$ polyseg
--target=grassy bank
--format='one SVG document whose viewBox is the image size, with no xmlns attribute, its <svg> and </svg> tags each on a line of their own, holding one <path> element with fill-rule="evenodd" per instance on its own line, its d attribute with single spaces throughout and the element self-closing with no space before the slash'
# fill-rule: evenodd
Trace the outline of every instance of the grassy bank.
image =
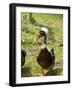
<svg viewBox="0 0 72 90">
<path fill-rule="evenodd" d="M 61 62 L 62 64 L 63 58 L 63 48 L 64 47 L 60 46 L 63 42 L 63 15 L 51 14 L 32 14 L 31 20 L 30 22 L 30 17 L 29 15 L 31 14 L 27 13 L 23 13 L 22 11 L 21 16 L 22 20 L 21 25 L 21 34 L 22 44 L 21 44 L 23 49 L 24 47 L 26 51 L 26 53 L 25 64 L 23 69 L 21 71 L 21 75 L 22 77 L 27 76 L 25 77 L 30 76 L 39 76 L 41 72 L 41 68 L 38 64 L 36 60 L 40 50 L 40 46 L 36 43 L 35 44 L 34 39 L 36 34 L 40 29 L 40 27 L 44 26 L 48 28 L 49 30 L 48 41 L 47 46 L 49 49 L 54 48 L 55 54 L 55 62 L 58 63 L 59 61 L 59 65 L 55 65 L 54 70 L 53 76 L 54 75 L 61 75 L 63 70 L 62 66 Z M 24 44 L 23 42 L 24 40 Z"/>
</svg>

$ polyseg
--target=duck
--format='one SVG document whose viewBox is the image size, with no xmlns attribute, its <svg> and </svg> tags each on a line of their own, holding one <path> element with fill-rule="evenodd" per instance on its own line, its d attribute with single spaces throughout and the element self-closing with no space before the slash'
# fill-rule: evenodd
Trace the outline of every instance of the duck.
<svg viewBox="0 0 72 90">
<path fill-rule="evenodd" d="M 21 67 L 23 67 L 25 63 L 26 52 L 25 49 L 21 49 Z"/>
<path fill-rule="evenodd" d="M 47 38 L 49 30 L 45 27 L 42 27 L 36 36 L 36 42 L 40 44 L 40 49 L 39 53 L 37 57 L 37 61 L 39 65 L 41 68 L 41 76 L 45 76 L 45 74 L 44 70 L 48 70 L 48 72 L 52 70 L 55 65 L 55 55 L 53 47 L 51 50 L 48 49 L 47 44 Z"/>
</svg>

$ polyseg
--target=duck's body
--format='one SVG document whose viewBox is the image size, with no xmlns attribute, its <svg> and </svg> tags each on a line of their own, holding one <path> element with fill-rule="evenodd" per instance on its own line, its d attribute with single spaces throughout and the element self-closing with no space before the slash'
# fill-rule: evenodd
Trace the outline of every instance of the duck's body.
<svg viewBox="0 0 72 90">
<path fill-rule="evenodd" d="M 44 69 L 49 69 L 53 67 L 55 63 L 55 55 L 53 55 L 53 53 L 48 51 L 47 48 L 44 48 L 43 50 L 42 48 L 37 58 L 37 61 L 40 66 Z"/>
<path fill-rule="evenodd" d="M 21 67 L 25 64 L 25 60 L 26 52 L 25 50 L 21 50 Z"/>
</svg>

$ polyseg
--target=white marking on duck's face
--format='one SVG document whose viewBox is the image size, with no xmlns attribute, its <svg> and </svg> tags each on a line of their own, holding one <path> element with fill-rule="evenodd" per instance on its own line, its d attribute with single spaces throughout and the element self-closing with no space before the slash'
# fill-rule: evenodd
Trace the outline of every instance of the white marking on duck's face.
<svg viewBox="0 0 72 90">
<path fill-rule="evenodd" d="M 43 27 L 42 26 L 41 31 L 44 31 L 47 36 L 49 31 L 46 27 Z"/>
</svg>

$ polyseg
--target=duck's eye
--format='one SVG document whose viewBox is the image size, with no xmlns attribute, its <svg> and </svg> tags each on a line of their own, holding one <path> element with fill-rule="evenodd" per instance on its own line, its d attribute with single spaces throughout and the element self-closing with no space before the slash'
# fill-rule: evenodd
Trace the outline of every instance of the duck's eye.
<svg viewBox="0 0 72 90">
<path fill-rule="evenodd" d="M 43 31 L 41 31 L 39 32 L 41 36 L 45 36 L 45 32 Z"/>
</svg>

